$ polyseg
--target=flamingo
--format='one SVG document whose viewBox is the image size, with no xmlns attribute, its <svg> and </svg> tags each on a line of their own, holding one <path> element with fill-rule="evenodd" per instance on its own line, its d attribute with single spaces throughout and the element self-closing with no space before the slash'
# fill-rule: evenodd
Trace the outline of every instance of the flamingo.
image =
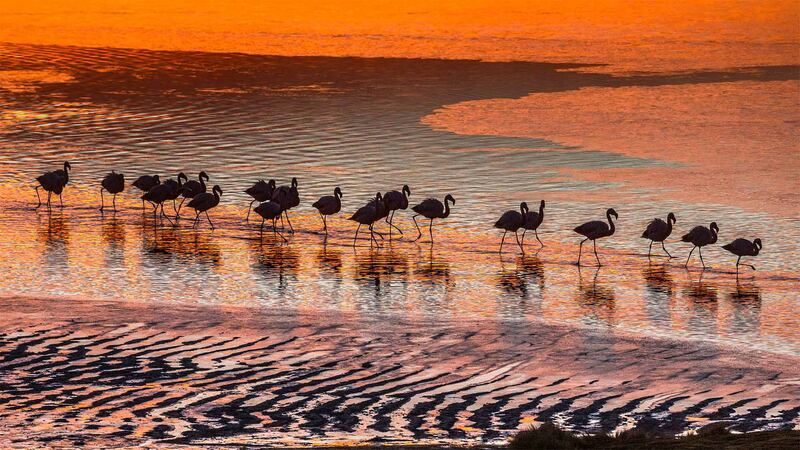
<svg viewBox="0 0 800 450">
<path fill-rule="evenodd" d="M 757 256 L 762 248 L 762 242 L 760 238 L 756 238 L 752 242 L 746 239 L 739 238 L 726 245 L 722 246 L 722 248 L 737 256 L 736 268 L 737 274 L 739 268 L 741 257 L 746 256 Z M 756 271 L 754 266 L 749 264 L 742 264 L 749 267 Z"/>
<path fill-rule="evenodd" d="M 281 236 L 284 242 L 288 242 L 286 238 L 276 229 L 276 220 L 283 214 L 283 209 L 279 201 L 268 200 L 258 205 L 253 211 L 260 215 L 262 219 L 260 230 L 262 241 L 263 239 L 263 231 L 265 220 L 272 220 L 272 224 L 273 232 Z M 281 196 L 286 195 L 283 192 Z"/>
<path fill-rule="evenodd" d="M 690 252 L 685 265 L 688 267 L 688 263 L 695 248 L 699 248 L 698 252 L 704 269 L 706 268 L 702 256 L 702 247 L 708 245 L 713 244 L 717 242 L 719 228 L 715 222 L 711 222 L 710 228 L 699 226 L 694 227 L 690 232 L 681 237 L 682 242 L 688 242 L 693 244 L 693 248 Z"/>
<path fill-rule="evenodd" d="M 177 177 L 177 181 L 170 179 L 165 182 L 165 184 L 169 185 L 171 189 L 167 200 L 172 200 L 173 204 L 173 210 L 177 216 L 178 212 L 176 202 L 177 198 L 181 196 L 183 189 L 184 183 L 189 180 L 185 173 L 180 172 Z"/>
<path fill-rule="evenodd" d="M 522 228 L 525 224 L 526 219 L 525 218 L 528 211 L 528 205 L 523 201 L 520 205 L 520 211 L 510 210 L 503 213 L 499 219 L 495 222 L 494 227 L 499 229 L 503 229 L 504 231 L 499 252 L 501 255 L 504 242 L 504 239 L 508 231 L 514 231 L 517 242 L 524 256 L 524 250 L 517 234 L 518 229 Z"/>
<path fill-rule="evenodd" d="M 272 179 L 266 182 L 262 179 L 253 184 L 252 186 L 245 190 L 245 193 L 253 198 L 248 207 L 248 213 L 245 221 L 249 221 L 249 217 L 253 203 L 257 202 L 262 203 L 271 199 L 276 187 L 276 183 Z"/>
<path fill-rule="evenodd" d="M 161 184 L 159 175 L 144 175 L 137 178 L 132 184 L 133 186 L 146 193 L 155 186 Z M 144 212 L 144 204 L 146 200 L 142 199 L 142 209 Z"/>
<path fill-rule="evenodd" d="M 290 186 L 283 185 L 277 188 L 273 194 L 272 200 L 277 201 L 281 204 L 283 212 L 290 228 L 290 233 L 294 234 L 294 231 L 288 216 L 288 210 L 299 205 L 300 201 L 299 197 L 298 184 L 297 178 L 292 177 L 291 184 Z"/>
<path fill-rule="evenodd" d="M 438 218 L 444 219 L 448 217 L 451 213 L 449 202 L 455 205 L 455 199 L 449 194 L 447 194 L 444 199 L 444 204 L 436 199 L 430 198 L 423 201 L 411 209 L 418 214 L 411 216 L 419 233 L 419 234 L 415 241 L 420 239 L 423 236 L 421 230 L 415 219 L 417 216 L 421 215 L 431 220 L 430 221 L 429 231 L 431 238 L 431 244 L 433 244 L 432 227 L 433 219 Z"/>
<path fill-rule="evenodd" d="M 327 229 L 326 216 L 338 213 L 341 209 L 341 198 L 343 195 L 341 189 L 337 186 L 334 190 L 334 194 L 331 196 L 324 196 L 311 205 L 318 210 L 323 222 L 324 230 L 327 237 L 328 232 Z"/>
<path fill-rule="evenodd" d="M 597 260 L 598 266 L 602 266 L 596 250 L 596 240 L 603 237 L 612 236 L 615 232 L 615 225 L 611 218 L 612 214 L 616 220 L 618 218 L 618 214 L 613 208 L 609 208 L 606 212 L 608 223 L 601 221 L 593 221 L 587 222 L 573 229 L 575 232 L 585 237 L 585 239 L 581 241 L 579 249 L 579 256 L 577 264 L 580 267 L 580 263 L 583 243 L 587 240 L 592 240 L 594 248 L 594 252 Z"/>
<path fill-rule="evenodd" d="M 206 181 L 210 179 L 208 175 L 205 171 L 201 171 L 198 176 L 198 180 L 187 180 L 183 185 L 181 194 L 183 198 L 177 209 L 176 216 L 176 220 L 180 218 L 180 211 L 184 203 L 188 199 L 192 199 L 196 196 L 202 193 L 206 193 L 207 191 Z"/>
<path fill-rule="evenodd" d="M 402 236 L 404 232 L 393 224 L 393 219 L 394 215 L 397 210 L 406 210 L 409 204 L 408 197 L 412 194 L 408 185 L 404 185 L 400 191 L 389 191 L 383 195 L 383 199 L 387 212 L 386 222 L 390 225 L 390 231 L 389 235 L 391 240 L 391 234 L 392 228 L 396 229 Z"/>
<path fill-rule="evenodd" d="M 163 207 L 163 203 L 169 199 L 174 191 L 177 189 L 177 182 L 173 180 L 167 180 L 167 182 L 153 186 L 149 191 L 142 195 L 142 199 L 147 201 L 154 205 L 153 214 L 154 224 L 155 226 L 156 214 L 160 207 L 162 217 L 166 217 L 169 222 L 174 225 L 171 219 L 168 218 L 164 212 Z"/>
<path fill-rule="evenodd" d="M 525 235 L 528 230 L 534 231 L 535 237 L 542 247 L 544 246 L 543 242 L 539 239 L 538 234 L 538 227 L 542 224 L 544 217 L 545 201 L 541 200 L 539 209 L 538 213 L 533 211 L 530 211 L 525 214 L 525 219 L 523 227 L 524 229 L 521 240 L 521 244 L 524 248 L 524 241 Z"/>
<path fill-rule="evenodd" d="M 114 212 L 116 212 L 116 208 L 115 201 L 117 194 L 124 190 L 124 175 L 121 173 L 117 173 L 112 170 L 112 172 L 108 174 L 102 179 L 100 192 L 101 194 L 101 206 L 100 211 L 104 211 L 104 201 L 103 192 L 104 190 L 113 195 L 112 202 Z"/>
<path fill-rule="evenodd" d="M 667 221 L 665 222 L 659 218 L 656 218 L 648 224 L 641 237 L 651 241 L 648 251 L 648 258 L 650 258 L 652 246 L 653 242 L 660 242 L 663 249 L 670 259 L 674 258 L 667 250 L 664 245 L 664 241 L 669 237 L 672 231 L 673 225 L 677 221 L 674 213 L 670 212 L 667 217 Z"/>
<path fill-rule="evenodd" d="M 39 184 L 40 185 L 35 187 L 38 203 L 36 208 L 38 208 L 42 205 L 39 194 L 39 189 L 42 188 L 48 193 L 48 197 L 47 202 L 48 210 L 51 209 L 51 195 L 55 194 L 59 196 L 61 207 L 63 207 L 63 200 L 61 196 L 64 188 L 69 183 L 69 171 L 71 168 L 70 162 L 64 162 L 63 169 L 47 172 L 40 176 L 36 179 Z"/>
<path fill-rule="evenodd" d="M 382 211 L 381 206 L 383 206 L 382 197 L 380 192 L 378 192 L 375 198 L 362 207 L 357 210 L 349 219 L 358 222 L 359 224 L 354 237 L 353 245 L 354 249 L 360 228 L 363 225 L 369 225 L 370 234 L 370 246 L 372 246 L 372 242 L 374 241 L 376 245 L 380 246 L 374 236 L 374 232 L 373 227 L 375 222 L 381 218 Z"/>
<path fill-rule="evenodd" d="M 212 190 L 212 193 L 204 192 L 195 195 L 187 205 L 189 207 L 195 209 L 196 213 L 194 227 L 197 227 L 199 220 L 199 215 L 204 212 L 213 231 L 215 228 L 208 214 L 208 210 L 212 209 L 218 205 L 220 201 L 220 196 L 224 193 L 219 185 L 215 185 Z"/>
</svg>

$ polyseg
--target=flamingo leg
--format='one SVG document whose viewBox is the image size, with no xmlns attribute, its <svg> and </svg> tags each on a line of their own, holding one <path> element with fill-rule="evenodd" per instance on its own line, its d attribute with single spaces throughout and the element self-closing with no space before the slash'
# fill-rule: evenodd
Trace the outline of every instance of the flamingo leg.
<svg viewBox="0 0 800 450">
<path fill-rule="evenodd" d="M 647 256 L 649 260 L 651 257 L 651 252 L 653 241 L 651 240 L 648 250 L 648 254 Z"/>
<path fill-rule="evenodd" d="M 500 248 L 499 253 L 502 254 L 502 250 L 504 242 L 504 239 L 506 235 L 507 231 L 508 230 L 504 230 L 503 236 L 502 236 L 501 240 L 501 244 Z"/>
<path fill-rule="evenodd" d="M 379 247 L 381 247 L 380 246 L 374 235 L 375 234 L 374 229 L 374 224 L 370 224 L 369 228 L 370 232 L 370 233 L 371 242 L 370 240 L 370 245 L 371 247 L 374 240 L 375 245 Z"/>
<path fill-rule="evenodd" d="M 177 221 L 180 217 L 180 212 L 184 203 L 186 199 L 186 197 L 184 197 L 178 206 L 176 215 L 176 219 Z"/>
<path fill-rule="evenodd" d="M 517 241 L 519 247 L 524 257 L 524 249 L 519 239 L 519 237 L 516 231 L 515 232 L 515 237 Z"/>
<path fill-rule="evenodd" d="M 178 219 L 178 215 L 177 204 L 176 199 L 173 199 L 173 210 L 175 213 L 176 220 Z"/>
<path fill-rule="evenodd" d="M 323 222 L 325 234 L 327 238 L 328 233 L 327 224 L 327 216 L 323 215 L 322 216 Z"/>
<path fill-rule="evenodd" d="M 200 211 L 196 211 L 196 216 L 194 222 L 193 228 L 197 228 L 197 227 L 199 223 L 199 219 Z"/>
<path fill-rule="evenodd" d="M 250 215 L 253 203 L 257 201 L 254 199 L 255 200 L 251 201 L 248 207 L 248 210 L 246 218 L 246 222 L 249 222 L 249 215 Z"/>
<path fill-rule="evenodd" d="M 161 216 L 167 219 L 170 223 L 170 224 L 174 226 L 176 224 L 165 214 L 164 209 L 163 202 L 161 205 Z"/>
<path fill-rule="evenodd" d="M 688 263 L 690 260 L 691 256 L 693 252 L 696 247 L 695 245 L 690 251 L 689 255 L 685 264 L 686 267 L 688 267 Z"/>
<path fill-rule="evenodd" d="M 528 229 L 524 229 L 522 234 L 521 241 L 521 245 L 524 246 L 524 241 L 527 230 Z"/>
<path fill-rule="evenodd" d="M 739 256 L 737 260 L 736 267 L 737 273 L 738 275 L 738 268 L 740 264 L 740 261 L 742 256 Z M 751 268 L 752 270 L 756 270 L 756 269 L 753 265 L 747 264 L 741 264 Z"/>
<path fill-rule="evenodd" d="M 411 217 L 417 229 L 419 234 L 417 238 L 413 240 L 415 241 L 419 240 L 421 238 L 422 234 L 421 230 L 415 218 L 419 215 L 418 214 Z"/>
<path fill-rule="evenodd" d="M 356 231 L 353 243 L 353 247 L 355 248 L 358 234 L 361 226 L 362 224 L 359 223 L 359 224 Z"/>
<path fill-rule="evenodd" d="M 101 199 L 101 206 L 100 211 L 102 212 L 104 209 L 104 198 L 103 193 L 104 189 L 102 188 L 100 189 Z"/>
<path fill-rule="evenodd" d="M 210 225 L 212 230 L 216 229 L 215 228 L 209 216 L 207 211 L 205 211 L 205 214 L 208 221 Z"/>
<path fill-rule="evenodd" d="M 538 236 L 538 232 L 535 228 L 534 231 L 534 233 L 537 240 L 539 242 L 541 247 L 544 247 L 544 245 L 543 243 Z"/>
<path fill-rule="evenodd" d="M 431 244 L 432 246 L 434 242 L 432 232 L 432 227 L 433 219 L 430 219 L 429 231 L 431 240 Z"/>
<path fill-rule="evenodd" d="M 602 266 L 601 262 L 600 262 L 598 254 L 596 248 L 596 240 L 593 240 L 593 243 L 594 253 L 596 257 L 598 263 L 598 267 Z"/>
<path fill-rule="evenodd" d="M 115 213 L 117 212 L 115 200 L 116 200 L 117 193 L 113 194 L 112 199 L 113 210 Z"/>
<path fill-rule="evenodd" d="M 699 255 L 701 260 L 701 264 L 702 264 L 704 270 L 706 268 L 702 255 L 702 247 L 699 247 L 698 250 Z"/>
<path fill-rule="evenodd" d="M 387 222 L 389 223 L 390 227 L 390 237 L 391 235 L 391 228 L 397 229 L 396 230 L 402 235 L 404 234 L 402 230 L 398 227 L 393 224 L 393 220 L 396 210 L 392 210 L 390 218 L 388 215 L 387 218 Z"/>
<path fill-rule="evenodd" d="M 294 234 L 295 232 L 289 218 L 288 214 L 288 210 L 284 210 L 284 214 L 285 214 L 288 225 L 289 225 L 290 233 Z"/>
<path fill-rule="evenodd" d="M 661 243 L 662 248 L 666 254 L 667 254 L 670 259 L 674 258 L 673 257 L 667 250 L 665 247 L 663 240 Z"/>
<path fill-rule="evenodd" d="M 37 186 L 34 188 L 37 196 L 38 205 L 37 203 L 36 209 L 38 209 L 42 204 L 39 193 L 39 186 Z"/>
<path fill-rule="evenodd" d="M 582 253 L 582 246 L 585 241 L 589 239 L 587 238 L 580 242 L 579 249 L 579 256 L 577 264 L 580 268 L 580 264 Z"/>
<path fill-rule="evenodd" d="M 260 237 L 262 244 L 263 242 L 263 235 L 265 220 L 265 218 L 262 218 L 262 221 L 260 227 Z"/>
<path fill-rule="evenodd" d="M 59 194 L 60 207 L 63 208 L 64 208 L 63 199 L 62 194 Z"/>
<path fill-rule="evenodd" d="M 288 241 L 283 235 L 276 227 L 275 225 L 276 223 L 276 219 L 273 219 L 273 230 L 276 235 L 280 236 L 284 243 L 287 243 Z"/>
</svg>

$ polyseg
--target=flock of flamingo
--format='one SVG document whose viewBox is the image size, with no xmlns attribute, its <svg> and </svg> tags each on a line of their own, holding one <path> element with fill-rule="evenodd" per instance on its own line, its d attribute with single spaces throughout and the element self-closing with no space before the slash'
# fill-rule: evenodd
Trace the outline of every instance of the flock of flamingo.
<svg viewBox="0 0 800 450">
<path fill-rule="evenodd" d="M 206 182 L 210 179 L 206 172 L 200 172 L 197 180 L 190 180 L 182 171 L 176 178 L 161 182 L 159 175 L 143 175 L 131 184 L 142 192 L 142 209 L 148 201 L 152 206 L 155 220 L 158 213 L 174 225 L 180 217 L 180 213 L 185 201 L 189 200 L 186 206 L 194 210 L 193 228 L 199 226 L 201 214 L 205 214 L 210 226 L 214 227 L 208 212 L 219 204 L 223 190 L 215 184 L 209 193 Z M 293 178 L 290 185 L 277 186 L 274 180 L 259 180 L 244 192 L 254 199 L 250 203 L 246 219 L 248 222 L 251 210 L 262 217 L 260 230 L 262 234 L 266 220 L 271 220 L 273 232 L 287 242 L 277 227 L 276 221 L 286 219 L 290 233 L 295 233 L 287 212 L 300 204 L 297 178 Z M 355 246 L 361 226 L 367 226 L 370 233 L 370 244 L 380 245 L 375 236 L 385 237 L 373 228 L 382 219 L 388 224 L 390 239 L 393 228 L 403 235 L 403 231 L 392 222 L 396 211 L 408 209 L 411 189 L 405 184 L 400 191 L 378 192 L 375 197 L 355 212 L 349 219 L 359 223 L 353 242 Z M 538 242 L 543 247 L 537 231 L 544 219 L 545 200 L 541 200 L 538 212 L 530 211 L 526 202 L 521 202 L 519 211 L 513 210 L 505 211 L 493 226 L 503 231 L 499 252 L 502 253 L 505 238 L 508 232 L 514 232 L 518 246 L 524 255 L 524 240 L 526 231 L 533 231 Z M 430 239 L 433 244 L 433 219 L 446 219 L 451 213 L 450 204 L 455 205 L 455 199 L 448 193 L 443 202 L 431 197 L 410 208 L 416 213 L 411 217 L 419 234 L 414 241 L 419 240 L 423 233 L 416 219 L 420 216 L 430 220 L 429 229 Z M 607 221 L 590 221 L 575 227 L 574 231 L 585 238 L 580 243 L 577 265 L 580 265 L 583 244 L 588 240 L 592 241 L 598 266 L 602 266 L 597 251 L 595 240 L 615 234 L 614 219 L 618 219 L 618 213 L 610 207 L 606 212 Z M 36 189 L 38 208 L 42 205 L 39 188 L 47 192 L 47 206 L 50 211 L 52 194 L 57 195 L 63 208 L 62 192 L 69 182 L 70 162 L 65 162 L 62 169 L 48 172 L 38 177 Z M 709 227 L 696 226 L 680 239 L 693 245 L 686 262 L 687 266 L 696 248 L 703 266 L 702 248 L 717 243 L 719 228 L 713 221 Z M 666 221 L 656 218 L 648 224 L 641 237 L 650 240 L 648 255 L 650 259 L 653 243 L 659 242 L 668 257 L 673 258 L 663 243 L 671 235 L 676 218 L 670 211 Z M 740 263 L 743 256 L 757 256 L 763 247 L 759 238 L 750 241 L 741 237 L 721 247 L 737 256 L 736 271 L 742 264 L 755 270 L 753 265 Z M 327 217 L 341 212 L 342 190 L 337 186 L 332 195 L 322 197 L 311 205 L 318 210 L 327 237 Z M 105 209 L 104 191 L 112 195 L 112 207 L 116 213 L 116 196 L 125 189 L 124 174 L 113 171 L 101 180 L 101 212 Z M 164 212 L 164 204 L 171 200 L 175 214 L 174 221 Z M 521 240 L 518 232 L 523 229 Z"/>
</svg>

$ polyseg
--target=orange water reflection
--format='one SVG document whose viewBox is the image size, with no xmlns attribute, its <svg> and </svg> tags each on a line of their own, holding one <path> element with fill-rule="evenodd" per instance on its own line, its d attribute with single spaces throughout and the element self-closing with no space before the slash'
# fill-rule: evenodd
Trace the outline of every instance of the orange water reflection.
<svg viewBox="0 0 800 450">
<path fill-rule="evenodd" d="M 3 294 L 65 295 L 92 298 L 179 303 L 192 302 L 312 311 L 332 310 L 372 316 L 386 314 L 443 320 L 486 317 L 504 320 L 546 321 L 661 337 L 701 339 L 793 354 L 800 353 L 800 338 L 795 331 L 800 323 L 796 275 L 774 271 L 746 272 L 736 278 L 729 259 L 714 258 L 714 250 L 707 251 L 716 268 L 703 273 L 660 258 L 650 262 L 641 256 L 615 250 L 602 241 L 599 247 L 606 267 L 574 267 L 576 243 L 546 238 L 547 246 L 536 253 L 532 244 L 526 257 L 510 252 L 500 257 L 496 252 L 499 234 L 437 226 L 437 246 L 399 241 L 371 249 L 365 239 L 352 249 L 353 224 L 340 217 L 330 219 L 331 235 L 326 241 L 320 231 L 319 218 L 312 214 L 296 214 L 292 222 L 300 232 L 286 244 L 259 235 L 257 225 L 242 223 L 241 208 L 224 205 L 212 214 L 219 228 L 213 232 L 204 227 L 194 231 L 185 221 L 178 228 L 154 226 L 151 216 L 142 214 L 137 199 L 120 198 L 121 212 L 102 215 L 97 211 L 95 193 L 69 192 L 69 208 L 34 212 L 32 204 L 18 203 L 0 211 L 0 221 L 8 232 L 0 244 L 6 281 L 0 290 Z M 411 224 L 401 216 L 397 223 L 405 229 Z M 22 221 L 34 226 L 4 226 Z M 12 194 L 5 186 L 3 196 Z"/>
<path fill-rule="evenodd" d="M 522 0 L 429 2 L 417 0 L 402 2 L 375 2 L 353 0 L 334 2 L 237 1 L 222 3 L 208 0 L 138 1 L 106 1 L 86 0 L 71 3 L 49 0 L 26 2 L 4 0 L 0 2 L 0 41 L 28 43 L 135 48 L 215 51 L 289 55 L 330 55 L 456 58 L 496 60 L 577 61 L 614 65 L 614 70 L 671 70 L 796 63 L 800 31 L 800 10 L 794 0 L 748 1 L 697 0 L 632 2 L 617 0 L 552 0 L 531 2 Z"/>
</svg>

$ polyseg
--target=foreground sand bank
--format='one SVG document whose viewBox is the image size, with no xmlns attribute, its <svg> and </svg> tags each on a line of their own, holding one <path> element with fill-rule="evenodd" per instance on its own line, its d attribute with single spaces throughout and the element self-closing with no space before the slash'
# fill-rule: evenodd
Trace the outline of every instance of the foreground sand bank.
<svg viewBox="0 0 800 450">
<path fill-rule="evenodd" d="M 666 429 L 680 431 L 718 421 L 727 421 L 741 431 L 797 426 L 800 409 L 799 371 L 796 358 L 749 351 L 745 353 L 699 343 L 643 339 L 540 324 L 488 321 L 430 322 L 331 314 L 315 314 L 257 309 L 8 297 L 0 300 L 0 442 L 3 446 L 91 443 L 95 445 L 185 444 L 200 445 L 345 443 L 370 440 L 377 443 L 474 443 L 500 441 L 516 430 L 536 421 L 554 420 L 573 429 L 591 431 L 620 429 L 645 417 L 657 418 Z"/>
</svg>

